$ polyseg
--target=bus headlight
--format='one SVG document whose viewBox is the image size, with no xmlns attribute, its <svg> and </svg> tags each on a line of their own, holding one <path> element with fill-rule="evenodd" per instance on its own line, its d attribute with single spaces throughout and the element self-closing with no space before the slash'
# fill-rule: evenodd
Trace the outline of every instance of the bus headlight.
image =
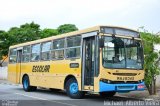
<svg viewBox="0 0 160 106">
<path fill-rule="evenodd" d="M 112 81 L 108 80 L 108 84 L 109 83 Z"/>
<path fill-rule="evenodd" d="M 111 81 L 106 79 L 101 79 L 99 80 L 105 83 L 111 83 Z"/>
<path fill-rule="evenodd" d="M 137 81 L 141 83 L 144 81 L 142 80 Z"/>
</svg>

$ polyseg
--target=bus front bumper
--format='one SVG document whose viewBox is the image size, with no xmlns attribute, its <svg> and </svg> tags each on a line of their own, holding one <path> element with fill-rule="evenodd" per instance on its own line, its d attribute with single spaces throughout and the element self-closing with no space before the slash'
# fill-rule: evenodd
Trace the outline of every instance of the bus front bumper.
<svg viewBox="0 0 160 106">
<path fill-rule="evenodd" d="M 111 84 L 100 81 L 99 86 L 99 92 L 105 92 L 109 91 L 122 92 L 136 91 L 140 91 L 144 90 L 145 86 L 144 82 L 143 82 L 136 84 Z"/>
</svg>

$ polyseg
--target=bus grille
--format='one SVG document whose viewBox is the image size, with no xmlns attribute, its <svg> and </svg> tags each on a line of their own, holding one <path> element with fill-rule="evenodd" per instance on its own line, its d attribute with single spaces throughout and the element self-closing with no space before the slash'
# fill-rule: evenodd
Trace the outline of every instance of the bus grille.
<svg viewBox="0 0 160 106">
<path fill-rule="evenodd" d="M 117 86 L 117 90 L 131 90 L 135 89 L 135 86 Z"/>
<path fill-rule="evenodd" d="M 134 73 L 113 73 L 113 75 L 126 76 L 134 76 L 138 74 Z"/>
<path fill-rule="evenodd" d="M 138 84 L 140 82 L 136 81 L 112 81 L 109 83 L 114 84 Z"/>
</svg>

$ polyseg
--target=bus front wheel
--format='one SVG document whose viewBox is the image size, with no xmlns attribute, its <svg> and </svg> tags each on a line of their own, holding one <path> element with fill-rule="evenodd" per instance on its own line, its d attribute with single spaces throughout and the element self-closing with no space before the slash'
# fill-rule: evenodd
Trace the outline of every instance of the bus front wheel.
<svg viewBox="0 0 160 106">
<path fill-rule="evenodd" d="M 79 92 L 78 85 L 78 84 L 75 78 L 72 78 L 68 80 L 66 84 L 66 91 L 68 96 L 72 98 L 77 99 L 83 98 L 84 94 L 84 92 L 80 91 Z"/>
<path fill-rule="evenodd" d="M 101 92 L 99 93 L 101 97 L 112 97 L 117 93 L 113 91 L 109 92 Z"/>
<path fill-rule="evenodd" d="M 23 78 L 22 82 L 23 86 L 23 89 L 28 92 L 30 91 L 34 91 L 38 88 L 34 86 L 30 86 L 30 81 L 28 76 L 26 74 Z"/>
</svg>

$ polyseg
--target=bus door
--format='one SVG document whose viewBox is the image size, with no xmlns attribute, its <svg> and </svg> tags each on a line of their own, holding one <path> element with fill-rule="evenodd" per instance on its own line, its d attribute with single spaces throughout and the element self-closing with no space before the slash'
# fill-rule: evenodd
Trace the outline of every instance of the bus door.
<svg viewBox="0 0 160 106">
<path fill-rule="evenodd" d="M 83 41 L 82 54 L 82 58 L 83 56 L 82 61 L 82 89 L 84 90 L 93 91 L 94 89 L 94 80 L 95 64 L 95 33 L 86 33 L 88 34 L 83 34 L 82 37 Z"/>
<path fill-rule="evenodd" d="M 22 48 L 17 48 L 17 58 L 16 71 L 16 83 L 20 83 L 21 73 L 21 68 L 22 54 Z"/>
</svg>

